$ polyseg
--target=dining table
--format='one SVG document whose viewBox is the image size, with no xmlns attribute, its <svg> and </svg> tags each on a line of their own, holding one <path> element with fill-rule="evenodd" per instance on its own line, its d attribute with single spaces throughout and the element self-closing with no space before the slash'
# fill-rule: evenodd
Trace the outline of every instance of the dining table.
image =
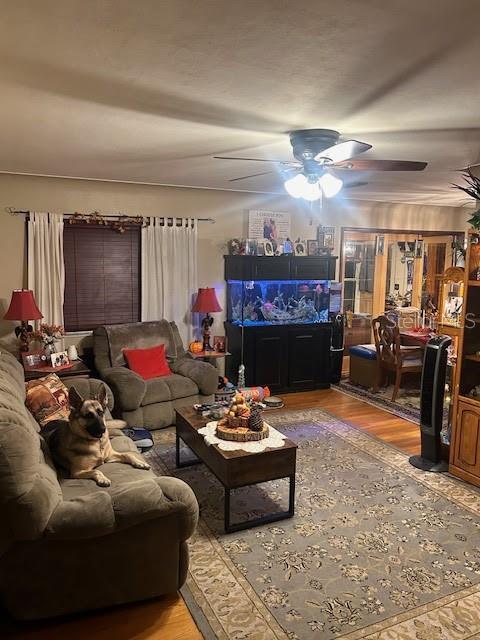
<svg viewBox="0 0 480 640">
<path fill-rule="evenodd" d="M 410 330 L 402 329 L 400 331 L 400 338 L 402 346 L 418 347 L 424 348 L 430 339 L 434 334 L 431 329 L 425 328 L 418 328 L 416 329 L 408 329 Z"/>
</svg>

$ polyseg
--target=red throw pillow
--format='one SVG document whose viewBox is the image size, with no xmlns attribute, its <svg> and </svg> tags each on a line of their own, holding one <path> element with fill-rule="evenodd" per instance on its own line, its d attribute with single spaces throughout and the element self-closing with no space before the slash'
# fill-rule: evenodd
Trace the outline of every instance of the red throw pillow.
<svg viewBox="0 0 480 640">
<path fill-rule="evenodd" d="M 153 378 L 171 375 L 171 371 L 167 362 L 165 354 L 165 345 L 161 344 L 154 347 L 142 349 L 123 349 L 123 353 L 130 369 L 140 375 L 143 379 L 147 380 Z"/>
</svg>

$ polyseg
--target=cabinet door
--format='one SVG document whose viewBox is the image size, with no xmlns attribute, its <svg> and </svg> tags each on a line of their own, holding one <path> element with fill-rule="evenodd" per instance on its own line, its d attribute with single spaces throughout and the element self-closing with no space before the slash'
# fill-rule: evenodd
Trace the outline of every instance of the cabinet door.
<svg viewBox="0 0 480 640">
<path fill-rule="evenodd" d="M 290 277 L 290 260 L 288 256 L 281 256 L 279 257 L 258 257 L 254 258 L 253 267 L 253 280 L 288 280 Z"/>
<path fill-rule="evenodd" d="M 458 467 L 476 476 L 480 477 L 480 409 L 470 403 L 459 401 L 457 419 L 455 429 L 454 457 L 453 464 Z"/>
<path fill-rule="evenodd" d="M 288 377 L 288 385 L 293 389 L 302 389 L 313 388 L 321 384 L 329 383 L 330 377 L 330 342 L 331 324 L 318 327 L 301 327 L 289 329 L 288 344 L 288 360 L 289 364 Z"/>
<path fill-rule="evenodd" d="M 285 328 L 275 328 L 267 327 L 264 329 L 257 328 L 255 338 L 255 384 L 269 387 L 273 393 L 286 387 L 287 370 L 288 366 L 287 359 L 287 338 Z"/>
<path fill-rule="evenodd" d="M 253 280 L 254 263 L 255 259 L 253 256 L 230 255 L 228 256 L 224 256 L 224 274 L 225 280 Z"/>
<path fill-rule="evenodd" d="M 310 328 L 289 329 L 288 340 L 289 368 L 288 373 L 288 386 L 293 389 L 298 388 L 313 388 L 315 383 L 317 364 L 317 355 L 316 332 Z"/>
<path fill-rule="evenodd" d="M 292 279 L 334 279 L 334 270 L 332 275 L 329 266 L 331 258 L 325 257 L 309 256 L 311 257 L 292 257 Z M 333 264 L 335 264 L 335 259 L 333 259 Z"/>
</svg>

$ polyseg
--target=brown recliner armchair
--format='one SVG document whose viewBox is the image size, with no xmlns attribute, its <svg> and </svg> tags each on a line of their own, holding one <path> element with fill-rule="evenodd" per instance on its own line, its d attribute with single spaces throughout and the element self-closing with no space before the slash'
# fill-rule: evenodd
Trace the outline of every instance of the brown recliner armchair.
<svg viewBox="0 0 480 640">
<path fill-rule="evenodd" d="M 207 363 L 196 360 L 185 350 L 176 323 L 165 320 L 156 321 L 103 326 L 93 330 L 95 366 L 101 377 L 111 388 L 115 397 L 115 405 L 118 410 L 118 417 L 122 417 L 130 426 L 145 427 L 152 430 L 175 424 L 175 408 L 183 406 L 190 406 L 196 403 L 211 402 L 218 385 L 218 372 L 215 367 Z M 123 348 L 147 348 L 165 343 L 165 351 L 172 375 L 146 380 L 126 367 Z"/>
<path fill-rule="evenodd" d="M 20 620 L 40 619 L 146 599 L 177 591 L 185 581 L 188 565 L 187 541 L 195 529 L 198 518 L 198 505 L 192 490 L 181 480 L 171 477 L 157 477 L 152 471 L 140 470 L 121 463 L 108 463 L 99 468 L 113 481 L 109 488 L 99 487 L 91 480 L 61 478 L 51 461 L 47 445 L 36 422 L 25 406 L 25 387 L 22 367 L 10 353 L 0 352 L 0 604 L 14 617 Z M 101 382 L 93 379 L 65 378 L 65 384 L 76 388 L 83 397 L 95 397 Z M 119 432 L 113 433 L 112 444 L 118 450 L 136 450 L 134 443 Z M 108 389 L 111 409 L 113 397 Z"/>
</svg>

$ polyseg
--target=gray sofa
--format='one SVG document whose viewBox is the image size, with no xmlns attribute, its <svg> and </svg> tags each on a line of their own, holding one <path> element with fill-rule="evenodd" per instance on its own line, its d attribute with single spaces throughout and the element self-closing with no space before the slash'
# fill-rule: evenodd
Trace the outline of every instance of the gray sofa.
<svg viewBox="0 0 480 640">
<path fill-rule="evenodd" d="M 185 350 L 176 323 L 165 320 L 146 322 L 103 326 L 93 330 L 95 366 L 100 376 L 111 388 L 114 394 L 118 417 L 122 417 L 130 426 L 145 427 L 151 429 L 157 429 L 175 424 L 175 408 L 211 401 L 218 385 L 218 372 L 215 367 L 207 363 L 196 360 Z M 128 368 L 123 353 L 123 348 L 147 348 L 165 343 L 165 351 L 172 375 L 146 380 Z"/>
<path fill-rule="evenodd" d="M 0 352 L 0 604 L 14 617 L 20 620 L 39 619 L 145 599 L 177 591 L 185 581 L 188 564 L 187 541 L 197 525 L 198 505 L 192 490 L 182 481 L 171 477 L 158 477 L 151 471 L 139 470 L 120 463 L 104 464 L 100 468 L 112 481 L 111 487 L 101 489 L 93 481 L 60 478 L 51 462 L 47 446 L 34 419 L 25 406 L 25 387 L 22 367 L 10 353 Z M 83 397 L 95 396 L 101 382 L 96 379 L 65 379 L 66 386 L 75 386 Z M 116 431 L 111 442 L 116 450 L 136 450 L 133 442 Z M 109 390 L 110 409 L 113 398 Z"/>
</svg>

